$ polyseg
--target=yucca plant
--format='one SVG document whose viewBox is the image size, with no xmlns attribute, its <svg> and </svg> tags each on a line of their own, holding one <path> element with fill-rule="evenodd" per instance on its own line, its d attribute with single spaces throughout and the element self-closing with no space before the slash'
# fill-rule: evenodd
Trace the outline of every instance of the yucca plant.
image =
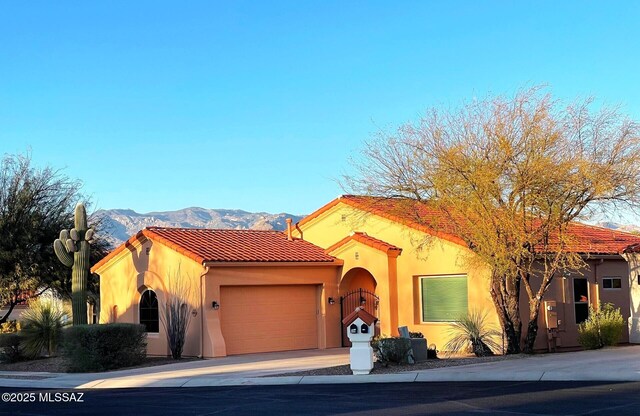
<svg viewBox="0 0 640 416">
<path fill-rule="evenodd" d="M 448 331 L 451 338 L 445 346 L 445 350 L 451 353 L 473 352 L 477 357 L 494 355 L 494 351 L 500 351 L 500 345 L 496 340 L 502 338 L 502 333 L 486 323 L 487 317 L 487 313 L 474 310 L 461 317 L 456 321 L 452 323 L 452 328 Z"/>
<path fill-rule="evenodd" d="M 33 358 L 40 356 L 44 350 L 48 356 L 53 356 L 56 352 L 62 329 L 66 324 L 68 313 L 61 300 L 52 296 L 53 297 L 40 297 L 28 302 L 28 309 L 22 314 L 21 321 L 24 349 L 26 355 Z"/>
</svg>

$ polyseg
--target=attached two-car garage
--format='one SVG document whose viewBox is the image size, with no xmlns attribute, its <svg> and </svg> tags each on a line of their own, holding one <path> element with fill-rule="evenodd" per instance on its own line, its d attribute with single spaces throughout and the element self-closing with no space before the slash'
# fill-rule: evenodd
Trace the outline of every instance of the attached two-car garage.
<svg viewBox="0 0 640 416">
<path fill-rule="evenodd" d="M 220 286 L 220 319 L 222 332 L 226 345 L 227 355 L 318 348 L 318 301 L 320 289 L 318 285 L 277 285 L 255 286 Z"/>
</svg>

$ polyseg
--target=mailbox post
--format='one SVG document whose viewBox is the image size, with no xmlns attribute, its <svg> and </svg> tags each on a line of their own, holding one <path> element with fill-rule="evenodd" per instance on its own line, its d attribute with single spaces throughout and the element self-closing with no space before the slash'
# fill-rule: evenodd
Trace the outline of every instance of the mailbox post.
<svg viewBox="0 0 640 416">
<path fill-rule="evenodd" d="M 369 374 L 373 367 L 373 350 L 370 343 L 375 331 L 374 326 L 377 319 L 361 307 L 357 307 L 353 312 L 343 319 L 343 323 L 347 329 L 347 335 L 352 344 L 350 351 L 350 364 L 353 375 L 364 375 Z"/>
</svg>

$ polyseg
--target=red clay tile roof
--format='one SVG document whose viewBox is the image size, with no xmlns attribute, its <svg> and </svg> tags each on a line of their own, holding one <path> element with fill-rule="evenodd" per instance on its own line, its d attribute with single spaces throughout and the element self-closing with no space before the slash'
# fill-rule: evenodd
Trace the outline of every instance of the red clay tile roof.
<svg viewBox="0 0 640 416">
<path fill-rule="evenodd" d="M 340 203 L 348 205 L 358 209 L 405 225 L 466 247 L 467 245 L 461 238 L 455 235 L 454 228 L 445 215 L 423 203 L 399 198 L 387 198 L 347 195 L 343 195 L 322 207 L 299 222 L 297 226 L 302 226 Z M 569 247 L 570 251 L 578 253 L 601 254 L 621 254 L 630 246 L 638 244 L 637 248 L 640 252 L 640 236 L 634 234 L 578 223 L 572 223 L 569 229 L 572 236 Z M 426 218 L 437 218 L 438 231 L 424 225 Z"/>
<path fill-rule="evenodd" d="M 360 306 L 355 309 L 355 310 L 345 317 L 342 321 L 343 324 L 350 324 L 359 318 L 365 323 L 370 326 L 379 320 L 374 316 L 365 310 Z"/>
<path fill-rule="evenodd" d="M 324 251 L 329 253 L 342 246 L 350 241 L 357 241 L 361 243 L 387 253 L 390 251 L 395 251 L 398 255 L 402 253 L 402 249 L 394 245 L 390 244 L 378 239 L 371 237 L 363 232 L 354 232 L 353 234 L 346 237 L 331 246 Z"/>
<path fill-rule="evenodd" d="M 299 239 L 288 240 L 285 233 L 278 231 L 212 229 L 147 227 L 129 239 L 92 267 L 92 271 L 96 270 L 143 236 L 166 246 L 199 263 L 214 262 L 296 262 L 331 263 L 337 260 L 332 256 L 328 255 L 323 249 L 309 242 Z"/>
</svg>

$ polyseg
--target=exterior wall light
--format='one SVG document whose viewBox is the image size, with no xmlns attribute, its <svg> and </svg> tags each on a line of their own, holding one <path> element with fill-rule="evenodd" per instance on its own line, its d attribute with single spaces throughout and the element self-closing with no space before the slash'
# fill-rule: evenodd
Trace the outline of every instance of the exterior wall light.
<svg viewBox="0 0 640 416">
<path fill-rule="evenodd" d="M 220 304 L 216 301 L 213 301 L 212 304 L 212 306 L 214 310 L 218 310 L 220 308 Z"/>
<path fill-rule="evenodd" d="M 335 299 L 333 297 L 329 297 L 328 300 L 328 304 L 331 305 L 335 304 Z"/>
</svg>

